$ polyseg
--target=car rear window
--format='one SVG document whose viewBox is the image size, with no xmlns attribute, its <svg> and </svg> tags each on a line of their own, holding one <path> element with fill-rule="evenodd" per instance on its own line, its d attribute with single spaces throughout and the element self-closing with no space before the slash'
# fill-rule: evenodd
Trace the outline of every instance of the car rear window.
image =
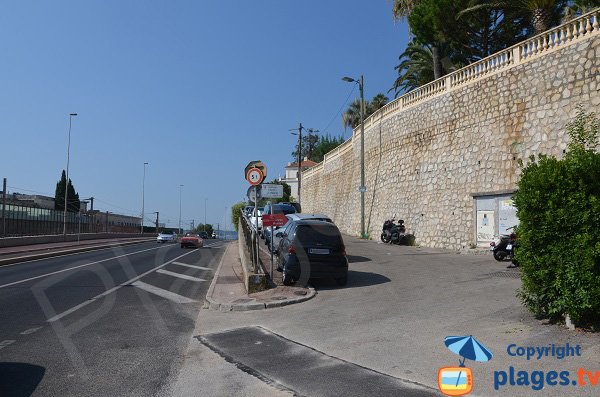
<svg viewBox="0 0 600 397">
<path fill-rule="evenodd" d="M 299 225 L 296 232 L 296 238 L 300 243 L 305 245 L 317 243 L 329 246 L 338 246 L 343 244 L 341 235 L 337 227 L 327 224 L 323 224 L 321 225 Z"/>
</svg>

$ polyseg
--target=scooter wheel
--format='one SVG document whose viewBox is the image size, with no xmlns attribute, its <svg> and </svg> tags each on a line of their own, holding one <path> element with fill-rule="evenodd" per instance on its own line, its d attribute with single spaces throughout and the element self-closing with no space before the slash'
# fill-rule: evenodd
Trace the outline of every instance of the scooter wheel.
<svg viewBox="0 0 600 397">
<path fill-rule="evenodd" d="M 506 259 L 507 255 L 507 253 L 503 251 L 494 251 L 493 255 L 496 260 L 499 261 L 503 261 Z"/>
<path fill-rule="evenodd" d="M 390 242 L 390 238 L 385 235 L 387 234 L 383 233 L 381 235 L 381 241 L 385 243 L 389 243 Z"/>
</svg>

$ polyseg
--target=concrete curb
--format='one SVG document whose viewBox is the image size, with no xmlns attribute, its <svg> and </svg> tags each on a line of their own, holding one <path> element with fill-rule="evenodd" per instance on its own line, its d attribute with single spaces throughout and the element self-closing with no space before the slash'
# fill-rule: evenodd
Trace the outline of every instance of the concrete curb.
<svg viewBox="0 0 600 397">
<path fill-rule="evenodd" d="M 317 295 L 317 291 L 312 287 L 308 287 L 309 291 L 306 295 L 296 298 L 281 300 L 270 302 L 259 302 L 235 303 L 222 303 L 215 300 L 212 297 L 220 271 L 224 262 L 224 259 L 228 249 L 232 246 L 229 244 L 221 259 L 208 290 L 205 299 L 205 303 L 204 307 L 208 309 L 222 312 L 239 311 L 261 310 L 285 306 L 306 301 Z"/>
<path fill-rule="evenodd" d="M 119 242 L 108 244 L 102 244 L 84 247 L 79 247 L 71 249 L 61 249 L 57 251 L 37 253 L 38 254 L 31 254 L 22 256 L 0 259 L 0 266 L 3 266 L 23 262 L 71 254 L 108 248 L 116 246 L 122 246 L 138 244 L 152 241 L 152 239 L 147 240 Z"/>
</svg>

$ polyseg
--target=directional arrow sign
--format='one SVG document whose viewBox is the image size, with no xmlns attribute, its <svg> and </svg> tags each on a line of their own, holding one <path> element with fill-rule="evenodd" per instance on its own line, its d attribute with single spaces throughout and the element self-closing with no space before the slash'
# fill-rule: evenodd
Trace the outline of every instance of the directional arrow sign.
<svg viewBox="0 0 600 397">
<path fill-rule="evenodd" d="M 263 214 L 262 217 L 263 227 L 279 227 L 283 226 L 287 223 L 288 219 L 284 214 Z"/>
</svg>

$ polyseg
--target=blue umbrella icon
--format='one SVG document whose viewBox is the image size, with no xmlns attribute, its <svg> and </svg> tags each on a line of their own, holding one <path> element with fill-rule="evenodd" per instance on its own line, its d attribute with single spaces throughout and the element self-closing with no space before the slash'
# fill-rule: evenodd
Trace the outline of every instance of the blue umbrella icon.
<svg viewBox="0 0 600 397">
<path fill-rule="evenodd" d="M 462 361 L 459 360 L 460 366 L 464 366 L 465 359 L 469 359 L 474 361 L 485 362 L 491 360 L 493 356 L 492 352 L 471 335 L 469 336 L 447 336 L 444 341 L 449 350 L 463 357 Z"/>
<path fill-rule="evenodd" d="M 462 357 L 462 362 L 459 358 L 460 367 L 465 367 L 464 363 L 466 359 L 482 362 L 486 362 L 492 359 L 493 355 L 491 351 L 478 341 L 471 335 L 469 336 L 447 336 L 444 341 L 444 342 L 448 349 Z M 456 385 L 458 385 L 462 372 L 459 372 Z"/>
</svg>

